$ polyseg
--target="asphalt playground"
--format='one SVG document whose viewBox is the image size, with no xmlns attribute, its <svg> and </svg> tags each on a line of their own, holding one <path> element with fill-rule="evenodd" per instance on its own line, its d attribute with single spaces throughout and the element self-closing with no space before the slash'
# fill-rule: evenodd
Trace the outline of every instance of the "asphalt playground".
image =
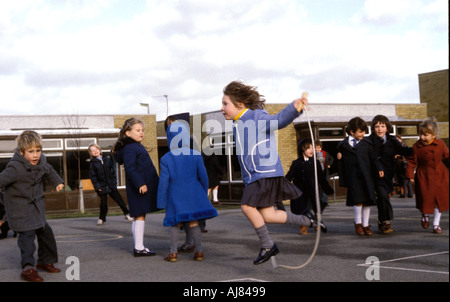
<svg viewBox="0 0 450 302">
<path fill-rule="evenodd" d="M 108 216 L 105 225 L 96 226 L 97 217 L 81 218 L 48 219 L 57 240 L 59 262 L 55 265 L 62 270 L 58 274 L 40 273 L 46 282 L 193 282 L 224 282 L 262 284 L 258 282 L 443 282 L 449 282 L 449 225 L 448 212 L 443 213 L 441 220 L 442 234 L 433 234 L 432 229 L 421 229 L 419 210 L 415 209 L 414 199 L 400 199 L 392 198 L 395 217 L 393 224 L 394 232 L 388 235 L 379 234 L 376 227 L 377 208 L 372 208 L 370 221 L 375 234 L 371 237 L 355 235 L 353 223 L 353 210 L 342 203 L 332 203 L 325 211 L 322 217 L 328 228 L 328 233 L 321 233 L 316 255 L 307 266 L 299 269 L 311 256 L 317 237 L 316 232 L 310 228 L 308 235 L 300 235 L 297 227 L 286 225 L 269 225 L 270 234 L 281 250 L 274 260 L 258 265 L 252 264 L 259 251 L 258 240 L 254 230 L 239 209 L 218 210 L 220 216 L 207 221 L 207 233 L 202 234 L 205 257 L 203 261 L 195 261 L 192 254 L 179 254 L 178 262 L 170 263 L 163 260 L 167 256 L 169 245 L 169 231 L 163 225 L 164 212 L 147 215 L 145 235 L 145 245 L 158 253 L 152 257 L 136 257 L 132 256 L 133 242 L 130 223 L 121 216 Z M 20 279 L 20 255 L 16 240 L 10 231 L 8 239 L 0 240 L 0 282 L 26 282 Z M 180 231 L 180 241 L 184 236 L 184 232 Z"/>
</svg>

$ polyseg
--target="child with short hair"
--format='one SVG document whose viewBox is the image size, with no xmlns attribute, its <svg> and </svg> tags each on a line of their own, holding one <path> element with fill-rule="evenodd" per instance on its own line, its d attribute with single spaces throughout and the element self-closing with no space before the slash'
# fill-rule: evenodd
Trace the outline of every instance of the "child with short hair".
<svg viewBox="0 0 450 302">
<path fill-rule="evenodd" d="M 103 156 L 100 146 L 95 143 L 91 143 L 88 148 L 88 150 L 90 157 L 89 176 L 96 192 L 100 199 L 100 209 L 99 218 L 96 225 L 103 225 L 106 221 L 106 216 L 108 211 L 107 198 L 108 195 L 118 204 L 125 216 L 125 219 L 129 221 L 133 221 L 129 214 L 129 211 L 118 190 L 113 164 L 109 156 Z"/>
<path fill-rule="evenodd" d="M 285 177 L 290 181 L 292 181 L 303 193 L 299 198 L 291 200 L 290 208 L 292 213 L 299 215 L 304 215 L 312 210 L 313 210 L 315 216 L 319 210 L 321 214 L 326 206 L 320 200 L 320 208 L 317 210 L 315 188 L 315 169 L 313 164 L 314 156 L 314 152 L 311 139 L 303 139 L 300 143 L 301 156 L 297 159 L 293 161 L 289 170 Z M 318 184 L 319 186 L 319 200 L 323 193 L 324 194 L 329 195 L 334 193 L 334 191 L 329 184 L 323 171 L 319 160 L 317 158 L 316 160 Z M 300 226 L 300 234 L 307 234 L 307 226 Z M 325 225 L 321 221 L 321 229 L 323 232 L 327 232 Z"/>
<path fill-rule="evenodd" d="M 5 188 L 5 206 L 10 228 L 18 233 L 18 245 L 21 252 L 22 279 L 33 282 L 40 282 L 44 279 L 38 274 L 37 270 L 53 273 L 61 272 L 54 265 L 58 260 L 56 241 L 52 230 L 45 218 L 44 185 L 45 178 L 55 187 L 58 192 L 62 190 L 64 186 L 63 181 L 51 165 L 47 163 L 46 158 L 42 153 L 42 138 L 36 131 L 23 131 L 17 139 L 17 148 L 12 158 L 0 176 L 0 188 Z M 37 236 L 38 246 L 38 257 L 36 266 L 34 255 L 36 248 L 34 240 Z"/>
<path fill-rule="evenodd" d="M 290 124 L 295 118 L 299 116 L 307 99 L 303 97 L 294 101 L 276 115 L 270 115 L 263 108 L 265 100 L 259 93 L 256 88 L 238 81 L 233 81 L 224 88 L 222 102 L 222 112 L 226 120 L 234 120 L 233 129 L 236 146 L 237 157 L 241 168 L 243 181 L 245 186 L 241 203 L 241 209 L 254 228 L 260 240 L 261 249 L 253 264 L 261 264 L 279 253 L 278 247 L 270 238 L 266 223 L 276 223 L 312 226 L 314 222 L 312 218 L 301 215 L 297 215 L 281 210 L 275 210 L 274 205 L 282 200 L 295 199 L 301 195 L 301 191 L 284 177 L 283 169 L 276 148 L 275 131 L 283 128 Z"/>
<path fill-rule="evenodd" d="M 148 256 L 154 256 L 156 253 L 144 246 L 145 219 L 147 214 L 158 210 L 156 205 L 157 201 L 157 190 L 159 179 L 156 169 L 147 150 L 141 143 L 144 137 L 144 123 L 140 120 L 134 117 L 126 120 L 121 128 L 118 139 L 113 149 L 114 158 L 119 164 L 123 164 L 125 169 L 126 189 L 127 198 L 130 212 L 130 216 L 134 218 L 132 225 L 132 231 L 134 242 L 134 247 L 133 254 L 135 257 Z"/>
<path fill-rule="evenodd" d="M 428 119 L 419 124 L 419 132 L 420 138 L 413 146 L 413 151 L 412 156 L 408 159 L 405 176 L 415 183 L 416 195 L 416 208 L 420 210 L 422 214 L 421 224 L 424 229 L 428 228 L 429 224 L 429 215 L 434 213 L 433 229 L 433 233 L 441 234 L 442 230 L 440 226 L 440 221 L 441 213 L 448 210 L 449 206 L 449 171 L 441 159 L 444 159 L 448 166 L 449 158 L 449 150 L 445 143 L 437 137 L 438 129 L 437 124 L 435 119 Z"/>
<path fill-rule="evenodd" d="M 186 233 L 193 238 L 195 249 L 194 259 L 199 261 L 203 260 L 204 256 L 202 244 L 201 230 L 199 224 L 199 220 L 209 219 L 217 216 L 217 212 L 208 199 L 208 178 L 205 166 L 200 152 L 191 149 L 190 142 L 189 128 L 183 122 L 175 121 L 167 128 L 167 140 L 170 151 L 161 158 L 161 163 L 160 180 L 158 188 L 158 207 L 166 210 L 166 214 L 163 222 L 164 226 L 170 227 L 170 245 L 169 254 L 165 259 L 166 261 L 177 262 L 177 248 L 179 228 L 180 224 L 184 223 Z"/>
<path fill-rule="evenodd" d="M 383 234 L 387 234 L 393 232 L 392 221 L 394 217 L 393 210 L 390 200 L 390 195 L 394 190 L 393 183 L 393 179 L 395 175 L 395 155 L 410 156 L 412 148 L 402 145 L 395 136 L 389 135 L 393 128 L 391 123 L 387 117 L 383 115 L 377 115 L 372 119 L 371 126 L 372 133 L 367 139 L 371 142 L 375 152 L 376 159 L 375 164 L 378 171 L 378 177 L 375 177 L 376 200 L 378 212 L 378 225 L 379 231 Z"/>
<path fill-rule="evenodd" d="M 369 226 L 370 210 L 370 206 L 376 205 L 375 190 L 373 175 L 376 170 L 374 165 L 376 157 L 372 146 L 369 140 L 364 139 L 364 135 L 368 130 L 367 123 L 359 117 L 354 117 L 348 123 L 346 130 L 348 136 L 337 144 L 337 150 L 342 156 L 338 155 L 339 185 L 347 188 L 347 196 L 346 205 L 354 208 L 354 221 L 356 234 L 361 236 L 365 235 L 372 236 L 373 234 Z"/>
</svg>

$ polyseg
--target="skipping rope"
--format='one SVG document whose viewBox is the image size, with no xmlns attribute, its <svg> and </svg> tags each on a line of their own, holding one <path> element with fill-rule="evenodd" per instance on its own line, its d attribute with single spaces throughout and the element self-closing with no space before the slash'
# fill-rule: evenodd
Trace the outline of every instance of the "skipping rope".
<svg viewBox="0 0 450 302">
<path fill-rule="evenodd" d="M 284 268 L 294 270 L 300 269 L 306 267 L 312 260 L 314 258 L 317 251 L 320 240 L 320 236 L 321 230 L 320 226 L 321 220 L 320 202 L 318 184 L 317 170 L 316 157 L 314 138 L 312 128 L 309 117 L 307 111 L 310 109 L 306 106 L 304 106 L 303 110 L 305 113 L 307 121 L 309 128 L 311 138 L 313 151 L 314 174 L 315 180 L 315 190 L 316 208 L 318 209 L 317 214 L 317 230 L 315 243 L 314 248 L 309 258 L 306 262 L 298 266 L 278 265 L 274 256 L 270 257 L 273 269 L 280 268 Z M 308 94 L 307 92 L 302 93 L 302 97 L 307 98 Z"/>
</svg>

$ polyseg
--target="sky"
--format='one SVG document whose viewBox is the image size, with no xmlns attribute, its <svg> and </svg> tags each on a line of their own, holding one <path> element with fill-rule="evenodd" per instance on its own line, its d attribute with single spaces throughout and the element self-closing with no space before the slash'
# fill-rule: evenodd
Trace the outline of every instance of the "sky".
<svg viewBox="0 0 450 302">
<path fill-rule="evenodd" d="M 231 81 L 239 80 L 256 87 L 269 103 L 287 103 L 301 96 L 304 91 L 308 91 L 311 111 L 316 103 L 419 103 L 418 74 L 448 69 L 448 0 L 172 0 L 0 0 L 0 115 L 69 114 L 146 114 L 148 109 L 139 103 L 149 104 L 149 111 L 162 121 L 169 114 L 184 112 L 195 114 L 220 110 L 224 87 Z"/>
</svg>

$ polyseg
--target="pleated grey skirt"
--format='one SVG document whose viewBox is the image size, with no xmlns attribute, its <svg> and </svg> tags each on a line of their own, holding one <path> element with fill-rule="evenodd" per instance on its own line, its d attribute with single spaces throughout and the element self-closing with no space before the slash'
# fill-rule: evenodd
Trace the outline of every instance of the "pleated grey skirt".
<svg viewBox="0 0 450 302">
<path fill-rule="evenodd" d="M 261 179 L 251 183 L 245 188 L 242 197 L 241 204 L 255 207 L 260 208 L 274 206 L 276 202 L 280 202 L 284 200 L 288 200 L 297 198 L 301 196 L 302 192 L 295 185 L 290 182 L 283 176 L 282 177 L 266 178 Z"/>
</svg>

